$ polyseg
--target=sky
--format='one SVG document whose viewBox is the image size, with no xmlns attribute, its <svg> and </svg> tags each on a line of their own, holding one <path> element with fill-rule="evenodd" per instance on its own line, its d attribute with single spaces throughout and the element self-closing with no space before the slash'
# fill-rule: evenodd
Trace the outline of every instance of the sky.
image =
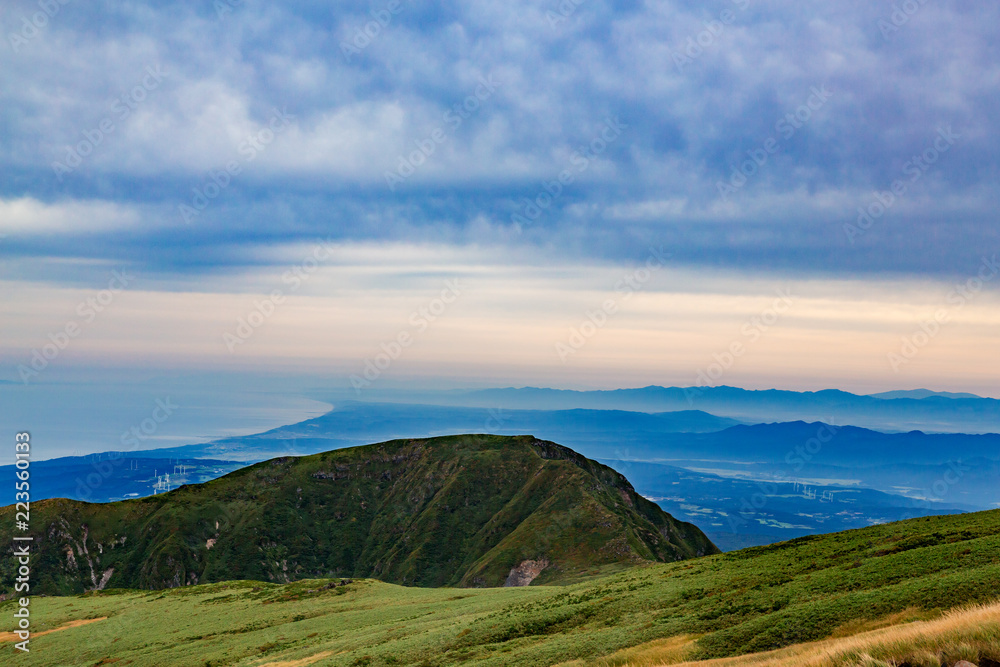
<svg viewBox="0 0 1000 667">
<path fill-rule="evenodd" d="M 868 392 L 921 387 L 999 396 L 998 142 L 1000 138 L 1000 6 L 947 1 L 801 3 L 788 0 L 720 0 L 713 2 L 382 2 L 101 2 L 9 0 L 0 17 L 0 380 L 34 386 L 80 370 L 174 369 L 297 374 L 363 394 L 380 386 L 537 385 L 576 388 L 713 384 Z"/>
</svg>

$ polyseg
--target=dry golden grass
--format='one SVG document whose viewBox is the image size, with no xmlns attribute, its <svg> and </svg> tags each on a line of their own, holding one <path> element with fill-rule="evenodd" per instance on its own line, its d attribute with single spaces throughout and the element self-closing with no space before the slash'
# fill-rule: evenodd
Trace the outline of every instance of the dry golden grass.
<svg viewBox="0 0 1000 667">
<path fill-rule="evenodd" d="M 939 618 L 944 614 L 941 610 L 931 611 L 920 610 L 912 607 L 899 612 L 877 619 L 855 619 L 836 628 L 830 635 L 829 639 L 848 638 L 866 632 L 913 622 L 931 620 Z"/>
<path fill-rule="evenodd" d="M 598 660 L 597 664 L 603 667 L 653 667 L 664 664 L 679 663 L 689 656 L 694 646 L 696 637 L 684 635 L 657 640 L 619 651 L 608 657 Z M 589 664 L 581 661 L 573 661 L 556 667 L 575 667 Z"/>
<path fill-rule="evenodd" d="M 313 664 L 333 654 L 332 651 L 324 651 L 309 657 L 297 660 L 276 662 L 269 662 L 259 665 L 259 667 L 305 667 Z"/>
<path fill-rule="evenodd" d="M 106 619 L 106 615 L 98 618 L 75 620 L 67 623 L 57 628 L 39 632 L 32 632 L 31 637 L 33 638 L 64 630 L 72 628 L 78 627 Z M 4 632 L 0 634 L 0 642 L 11 642 L 20 641 L 19 636 L 12 632 Z"/>
<path fill-rule="evenodd" d="M 685 661 L 695 649 L 695 640 L 687 636 L 652 642 L 616 653 L 598 662 L 602 667 L 656 667 L 670 665 L 676 667 L 896 667 L 905 664 L 915 667 L 946 667 L 963 659 L 977 664 L 983 657 L 1000 662 L 1000 603 L 955 610 L 935 619 L 906 622 L 923 614 L 912 609 L 878 621 L 866 623 L 869 627 L 893 623 L 888 627 L 866 630 L 850 636 L 839 636 L 821 641 L 796 645 L 773 651 L 729 658 L 700 661 Z M 837 635 L 842 635 L 851 628 L 838 629 Z"/>
</svg>

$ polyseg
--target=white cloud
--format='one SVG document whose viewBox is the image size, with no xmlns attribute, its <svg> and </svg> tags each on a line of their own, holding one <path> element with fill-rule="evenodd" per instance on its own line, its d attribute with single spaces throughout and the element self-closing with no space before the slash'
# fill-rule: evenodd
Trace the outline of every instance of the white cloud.
<svg viewBox="0 0 1000 667">
<path fill-rule="evenodd" d="M 0 201 L 0 233 L 12 236 L 29 236 L 42 234 L 67 233 L 71 234 L 105 232 L 134 226 L 141 220 L 136 210 L 127 206 L 105 201 L 69 201 L 50 204 L 28 197 Z"/>
</svg>

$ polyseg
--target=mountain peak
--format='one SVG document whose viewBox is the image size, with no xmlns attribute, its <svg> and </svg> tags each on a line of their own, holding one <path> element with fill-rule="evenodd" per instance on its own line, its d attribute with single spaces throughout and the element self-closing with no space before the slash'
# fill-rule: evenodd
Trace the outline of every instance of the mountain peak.
<svg viewBox="0 0 1000 667">
<path fill-rule="evenodd" d="M 528 436 L 461 435 L 434 438 L 397 440 L 300 457 L 280 457 L 251 466 L 204 484 L 186 486 L 163 495 L 106 504 L 89 504 L 65 500 L 42 501 L 32 509 L 36 543 L 41 550 L 39 581 L 48 582 L 50 593 L 81 592 L 102 585 L 118 588 L 163 588 L 237 578 L 284 582 L 308 577 L 368 577 L 417 586 L 500 586 L 510 581 L 546 583 L 576 578 L 603 566 L 679 560 L 719 551 L 696 526 L 678 521 L 641 496 L 622 475 L 563 446 Z M 85 541 L 90 544 L 90 560 L 72 562 L 61 556 Z"/>
</svg>

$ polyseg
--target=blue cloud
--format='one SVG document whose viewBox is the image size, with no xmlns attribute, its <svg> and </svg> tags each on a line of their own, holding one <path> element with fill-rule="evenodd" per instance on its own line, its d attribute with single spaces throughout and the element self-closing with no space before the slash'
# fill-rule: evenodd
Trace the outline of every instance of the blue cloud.
<svg viewBox="0 0 1000 667">
<path fill-rule="evenodd" d="M 563 248 L 586 259 L 640 258 L 649 243 L 669 245 L 677 262 L 802 274 L 963 274 L 997 243 L 998 57 L 994 34 L 1000 7 L 953 2 L 917 3 L 909 14 L 858 1 L 806 7 L 790 1 L 718 0 L 711 3 L 578 2 L 446 3 L 428 7 L 404 0 L 347 10 L 315 2 L 237 3 L 221 17 L 207 4 L 137 3 L 99 9 L 68 3 L 28 40 L 20 34 L 38 5 L 21 1 L 0 19 L 3 106 L 0 110 L 0 201 L 29 198 L 50 206 L 96 199 L 134 210 L 147 223 L 112 232 L 86 221 L 57 235 L 11 232 L 0 249 L 5 256 L 133 261 L 153 271 L 195 273 L 255 262 L 255 248 L 328 235 L 347 240 L 489 242 Z M 844 232 L 877 192 L 887 192 L 947 126 L 959 137 L 862 236 Z M 583 168 L 529 226 L 516 226 L 514 217 L 594 142 L 607 119 L 617 117 L 629 127 Z M 177 210 L 234 159 L 242 168 L 190 225 Z M 295 115 L 294 124 L 247 161 L 239 146 L 265 129 L 276 107 Z M 396 190 L 386 188 L 386 176 L 438 131 L 442 137 Z M 500 84 L 452 125 L 447 114 L 473 98 L 484 76 Z M 132 97 L 148 67 L 163 67 L 163 84 Z M 88 152 L 61 181 L 52 164 L 79 148 Z M 111 102 L 123 96 L 135 109 L 120 119 Z M 115 127 L 97 143 L 94 132 L 108 119 Z M 816 89 L 832 91 L 816 105 Z"/>
</svg>

